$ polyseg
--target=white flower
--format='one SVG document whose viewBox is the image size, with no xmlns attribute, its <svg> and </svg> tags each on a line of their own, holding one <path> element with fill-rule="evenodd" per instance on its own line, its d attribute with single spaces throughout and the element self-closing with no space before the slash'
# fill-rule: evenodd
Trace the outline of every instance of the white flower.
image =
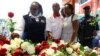
<svg viewBox="0 0 100 56">
<path fill-rule="evenodd" d="M 72 54 L 73 50 L 71 47 L 68 47 L 67 49 L 66 47 L 66 51 L 69 53 L 67 54 Z"/>
<path fill-rule="evenodd" d="M 11 52 L 15 52 L 16 49 L 20 47 L 16 44 L 12 44 L 10 45 L 11 51 Z"/>
<path fill-rule="evenodd" d="M 75 50 L 77 48 L 79 48 L 81 44 L 78 42 L 70 46 Z"/>
<path fill-rule="evenodd" d="M 79 55 L 75 52 L 70 55 L 72 56 L 77 56 Z"/>
<path fill-rule="evenodd" d="M 50 48 L 48 49 L 46 49 L 42 50 L 40 54 L 45 53 L 46 53 L 47 56 L 51 56 L 54 55 L 54 50 Z"/>
<path fill-rule="evenodd" d="M 10 45 L 6 44 L 5 43 L 2 47 L 2 48 L 6 48 L 8 52 L 9 51 L 11 50 L 11 49 Z"/>
<path fill-rule="evenodd" d="M 87 46 L 85 46 L 84 49 L 85 52 L 90 52 L 92 50 Z"/>
<path fill-rule="evenodd" d="M 46 49 L 45 49 L 41 51 L 40 54 L 45 53 L 46 53 Z"/>
<path fill-rule="evenodd" d="M 96 53 L 97 55 L 98 51 L 96 50 L 92 50 L 92 53 Z"/>
<path fill-rule="evenodd" d="M 36 55 L 30 55 L 33 56 L 38 56 Z"/>
<path fill-rule="evenodd" d="M 19 48 L 21 44 L 23 41 L 21 38 L 16 38 L 13 40 L 11 40 L 11 43 L 10 41 L 12 49 Z"/>
<path fill-rule="evenodd" d="M 16 38 L 13 40 L 11 40 L 11 44 L 15 44 L 13 43 L 18 44 L 20 45 L 24 40 L 23 40 L 20 38 Z"/>
<path fill-rule="evenodd" d="M 54 54 L 54 50 L 50 48 L 46 50 L 46 52 L 47 56 L 52 56 Z"/>
<path fill-rule="evenodd" d="M 53 55 L 51 56 L 65 56 L 62 52 L 58 51 Z M 67 55 L 66 54 L 66 56 L 67 56 Z"/>
<path fill-rule="evenodd" d="M 7 53 L 6 56 L 12 56 L 11 53 Z"/>
<path fill-rule="evenodd" d="M 78 55 L 81 56 L 83 55 Z"/>
<path fill-rule="evenodd" d="M 41 45 L 42 44 L 38 43 L 37 46 Z"/>
<path fill-rule="evenodd" d="M 12 49 L 14 47 L 19 48 L 20 46 L 20 44 L 16 44 L 14 43 L 10 45 Z"/>
<path fill-rule="evenodd" d="M 51 47 L 56 47 L 57 49 L 57 45 L 54 41 L 51 45 Z"/>
<path fill-rule="evenodd" d="M 27 52 L 30 54 L 34 54 L 35 52 L 35 50 L 34 45 L 31 45 L 27 47 Z"/>
<path fill-rule="evenodd" d="M 63 44 L 64 45 L 65 45 L 65 41 L 64 40 L 60 40 L 59 46 Z"/>
<path fill-rule="evenodd" d="M 9 46 L 12 48 L 10 49 L 14 50 L 18 48 L 16 44 L 13 44 Z"/>
<path fill-rule="evenodd" d="M 82 51 L 80 51 L 80 56 L 85 56 L 85 53 Z"/>
<path fill-rule="evenodd" d="M 11 45 L 12 44 L 16 42 L 13 40 L 10 41 Z"/>
<path fill-rule="evenodd" d="M 21 44 L 21 48 L 22 48 L 24 52 L 27 51 L 28 46 L 32 45 L 28 42 L 24 42 Z"/>
<path fill-rule="evenodd" d="M 98 48 L 98 53 L 100 56 L 100 48 Z"/>
</svg>

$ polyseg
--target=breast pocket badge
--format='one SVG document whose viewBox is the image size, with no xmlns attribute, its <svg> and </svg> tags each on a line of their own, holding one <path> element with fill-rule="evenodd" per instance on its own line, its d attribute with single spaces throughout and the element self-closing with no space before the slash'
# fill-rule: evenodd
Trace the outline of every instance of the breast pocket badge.
<svg viewBox="0 0 100 56">
<path fill-rule="evenodd" d="M 92 19 L 88 19 L 87 22 L 90 22 L 91 20 Z"/>
<path fill-rule="evenodd" d="M 45 23 L 45 21 L 43 20 L 41 20 L 41 23 Z"/>
</svg>

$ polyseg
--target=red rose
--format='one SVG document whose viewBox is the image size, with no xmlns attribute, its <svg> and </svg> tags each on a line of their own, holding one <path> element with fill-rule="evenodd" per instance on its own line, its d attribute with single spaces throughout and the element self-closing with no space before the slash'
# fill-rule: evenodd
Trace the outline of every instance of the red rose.
<svg viewBox="0 0 100 56">
<path fill-rule="evenodd" d="M 35 47 L 35 51 L 36 53 L 34 54 L 39 54 L 41 51 L 42 50 L 50 47 L 49 43 L 46 41 L 44 41 L 41 43 L 42 44 Z"/>
<path fill-rule="evenodd" d="M 43 41 L 41 44 L 42 47 L 43 45 L 43 49 L 48 48 L 50 47 L 49 43 L 47 41 Z"/>
<path fill-rule="evenodd" d="M 42 48 L 41 49 L 41 45 L 37 46 L 35 48 L 35 54 L 39 54 L 40 53 Z"/>
<path fill-rule="evenodd" d="M 9 40 L 5 37 L 3 37 L 2 40 L 4 43 L 9 44 L 10 44 L 10 40 Z"/>
<path fill-rule="evenodd" d="M 40 44 L 44 46 L 50 44 L 46 41 L 44 41 Z"/>
<path fill-rule="evenodd" d="M 10 55 L 14 56 L 19 56 L 17 54 L 13 53 L 13 54 Z"/>
<path fill-rule="evenodd" d="M 42 54 L 39 55 L 41 56 L 46 56 L 46 53 L 42 53 Z"/>
<path fill-rule="evenodd" d="M 0 41 L 0 45 L 4 45 L 3 41 Z"/>
<path fill-rule="evenodd" d="M 56 47 L 55 47 L 51 47 L 56 53 L 57 49 Z"/>
<path fill-rule="evenodd" d="M 22 53 L 22 49 L 17 49 L 15 52 L 15 54 L 21 55 Z"/>
<path fill-rule="evenodd" d="M 15 53 L 10 54 L 13 56 L 22 56 L 22 49 L 18 48 L 19 49 L 16 49 Z"/>
<path fill-rule="evenodd" d="M 59 44 L 60 43 L 60 39 L 56 39 L 55 42 L 55 43 Z"/>
<path fill-rule="evenodd" d="M 5 56 L 7 51 L 7 49 L 5 48 L 1 48 L 0 51 L 0 56 Z"/>
<path fill-rule="evenodd" d="M 31 56 L 26 52 L 25 53 L 24 51 L 23 56 Z"/>
<path fill-rule="evenodd" d="M 60 49 L 65 47 L 65 45 L 61 44 L 59 47 Z"/>
<path fill-rule="evenodd" d="M 8 12 L 8 17 L 12 18 L 13 16 L 14 18 L 14 13 L 12 12 Z"/>
</svg>

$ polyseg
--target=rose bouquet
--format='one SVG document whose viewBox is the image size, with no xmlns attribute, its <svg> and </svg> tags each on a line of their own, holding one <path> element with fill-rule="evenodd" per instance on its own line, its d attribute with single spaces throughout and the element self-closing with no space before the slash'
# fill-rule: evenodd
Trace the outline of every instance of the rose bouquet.
<svg viewBox="0 0 100 56">
<path fill-rule="evenodd" d="M 10 44 L 5 43 L 2 45 L 0 45 L 0 55 L 5 56 L 96 56 L 100 55 L 100 48 L 98 48 L 90 49 L 90 48 L 86 46 L 86 47 L 81 46 L 81 44 L 77 42 L 78 43 L 69 44 L 71 45 L 67 46 L 67 43 L 62 40 L 48 41 L 44 41 L 40 43 L 35 44 L 33 43 L 28 42 L 30 41 L 25 41 L 20 38 L 17 38 L 10 40 Z"/>
</svg>

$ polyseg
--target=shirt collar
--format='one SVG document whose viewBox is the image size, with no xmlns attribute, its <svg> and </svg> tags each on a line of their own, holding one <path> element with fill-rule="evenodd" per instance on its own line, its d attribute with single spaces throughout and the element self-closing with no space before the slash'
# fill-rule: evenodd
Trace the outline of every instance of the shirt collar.
<svg viewBox="0 0 100 56">
<path fill-rule="evenodd" d="M 56 17 L 60 17 L 60 14 L 58 13 L 53 13 L 53 17 L 56 18 Z"/>
<path fill-rule="evenodd" d="M 36 16 L 35 16 L 30 13 L 29 16 L 32 18 L 38 18 L 38 17 L 43 15 L 39 14 Z"/>
</svg>

